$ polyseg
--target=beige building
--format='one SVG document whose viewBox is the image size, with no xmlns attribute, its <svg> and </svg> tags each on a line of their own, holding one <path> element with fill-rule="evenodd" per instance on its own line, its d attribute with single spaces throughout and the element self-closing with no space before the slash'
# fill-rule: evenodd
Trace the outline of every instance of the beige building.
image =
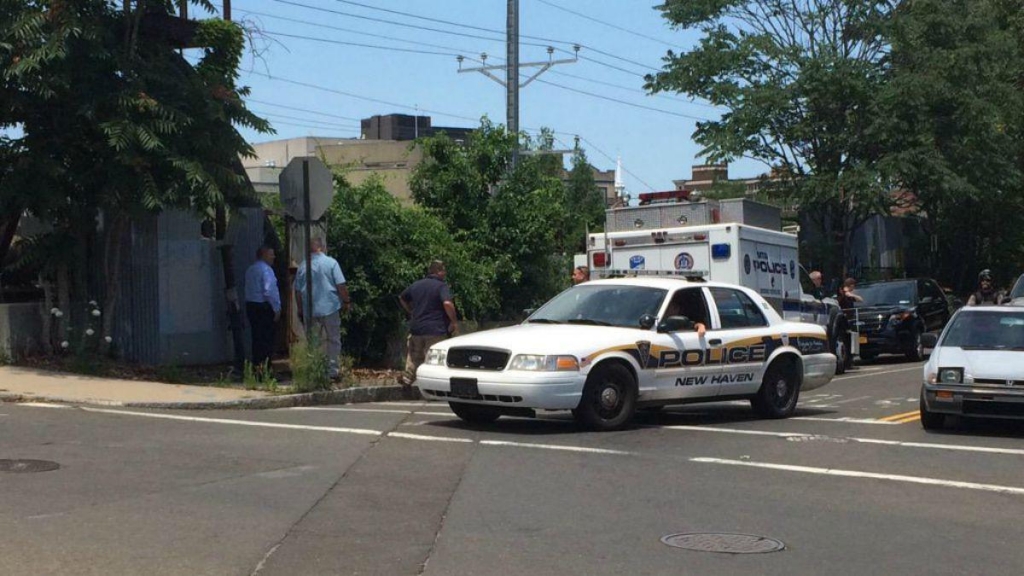
<svg viewBox="0 0 1024 576">
<path fill-rule="evenodd" d="M 375 175 L 381 178 L 387 191 L 404 203 L 412 203 L 409 182 L 413 170 L 423 157 L 422 150 L 411 141 L 347 139 L 315 137 L 311 136 L 253 144 L 256 157 L 243 159 L 243 164 L 257 191 L 263 193 L 278 193 L 278 175 L 294 157 L 311 156 L 321 158 L 328 166 L 344 168 L 347 180 L 355 186 Z"/>
</svg>

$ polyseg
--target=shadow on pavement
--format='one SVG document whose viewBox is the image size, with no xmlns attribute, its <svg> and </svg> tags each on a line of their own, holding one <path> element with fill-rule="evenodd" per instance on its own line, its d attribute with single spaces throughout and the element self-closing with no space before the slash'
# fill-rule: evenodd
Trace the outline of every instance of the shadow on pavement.
<svg viewBox="0 0 1024 576">
<path fill-rule="evenodd" d="M 955 416 L 947 416 L 945 427 L 941 430 L 929 431 L 928 434 L 935 435 L 961 437 L 1000 438 L 1024 438 L 1024 421 L 1018 420 L 959 417 Z"/>
</svg>

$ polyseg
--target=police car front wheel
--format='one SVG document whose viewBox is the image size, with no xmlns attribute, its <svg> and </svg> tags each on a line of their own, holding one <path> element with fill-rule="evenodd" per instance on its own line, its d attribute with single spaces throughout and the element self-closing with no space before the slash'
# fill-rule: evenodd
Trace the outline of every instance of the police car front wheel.
<svg viewBox="0 0 1024 576">
<path fill-rule="evenodd" d="M 795 409 L 798 399 L 800 382 L 798 372 L 799 366 L 795 361 L 783 358 L 775 361 L 766 372 L 761 387 L 757 393 L 751 400 L 752 407 L 758 415 L 767 418 L 785 418 L 791 416 Z"/>
<path fill-rule="evenodd" d="M 620 428 L 631 420 L 636 410 L 637 386 L 632 373 L 622 364 L 606 363 L 595 367 L 587 379 L 579 405 L 572 413 L 580 424 L 590 429 L 602 431 Z"/>
</svg>

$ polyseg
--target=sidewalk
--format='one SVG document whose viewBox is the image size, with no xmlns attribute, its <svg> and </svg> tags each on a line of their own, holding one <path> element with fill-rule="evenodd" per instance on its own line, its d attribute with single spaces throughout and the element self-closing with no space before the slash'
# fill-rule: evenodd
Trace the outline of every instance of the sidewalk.
<svg viewBox="0 0 1024 576">
<path fill-rule="evenodd" d="M 274 395 L 265 392 L 206 386 L 181 385 L 152 382 L 92 377 L 13 366 L 0 366 L 0 401 L 17 402 L 52 402 L 114 406 L 178 409 L 260 409 L 321 404 L 335 404 L 420 398 L 417 390 L 406 390 L 399 386 L 390 386 L 370 388 L 355 388 L 306 394 Z"/>
</svg>

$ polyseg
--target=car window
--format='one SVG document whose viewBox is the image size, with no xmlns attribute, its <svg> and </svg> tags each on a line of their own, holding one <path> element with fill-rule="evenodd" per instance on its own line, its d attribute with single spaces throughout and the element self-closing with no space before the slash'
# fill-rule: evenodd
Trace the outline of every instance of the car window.
<svg viewBox="0 0 1024 576">
<path fill-rule="evenodd" d="M 663 305 L 667 290 L 640 286 L 585 283 L 562 292 L 535 312 L 527 321 L 531 323 L 554 323 L 589 324 L 631 327 L 639 327 L 639 319 L 645 315 L 656 315 Z"/>
<path fill-rule="evenodd" d="M 1020 298 L 1024 297 L 1024 275 L 1021 275 L 1013 287 L 1010 294 L 1010 298 Z"/>
<path fill-rule="evenodd" d="M 663 315 L 663 319 L 672 316 L 684 316 L 696 323 L 697 322 L 709 325 L 709 315 L 706 301 L 702 288 L 688 288 L 676 291 L 673 295 Z"/>
<path fill-rule="evenodd" d="M 743 292 L 733 289 L 716 287 L 710 289 L 713 298 L 720 318 L 722 329 L 732 329 L 768 326 L 767 320 L 754 302 Z"/>
<path fill-rule="evenodd" d="M 929 280 L 925 282 L 925 295 L 930 296 L 934 299 L 940 301 L 945 301 L 945 295 L 943 291 L 934 282 Z"/>
</svg>

